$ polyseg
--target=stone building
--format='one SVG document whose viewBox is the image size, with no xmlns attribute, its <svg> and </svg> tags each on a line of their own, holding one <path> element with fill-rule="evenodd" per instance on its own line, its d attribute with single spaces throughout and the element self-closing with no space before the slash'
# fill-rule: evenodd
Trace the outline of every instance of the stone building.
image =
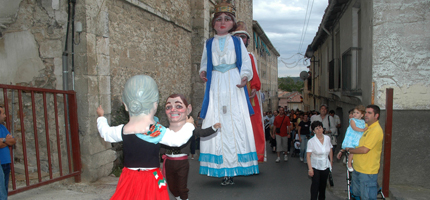
<svg viewBox="0 0 430 200">
<path fill-rule="evenodd" d="M 0 9 L 0 84 L 9 84 L 54 89 L 75 90 L 77 94 L 79 125 L 83 170 L 82 177 L 84 181 L 93 181 L 110 173 L 116 156 L 109 143 L 105 142 L 99 137 L 96 126 L 96 107 L 102 105 L 108 117 L 120 108 L 122 87 L 127 79 L 136 74 L 145 74 L 154 78 L 158 84 L 161 103 L 172 93 L 181 93 L 188 97 L 193 105 L 193 117 L 200 110 L 204 92 L 204 84 L 198 77 L 201 55 L 205 40 L 214 35 L 210 22 L 216 0 L 93 0 L 89 1 L 77 0 L 3 0 Z M 264 42 L 264 47 L 254 44 L 254 37 L 250 44 L 259 59 L 260 71 L 263 75 L 263 90 L 268 92 L 271 96 L 276 96 L 277 77 L 277 53 L 260 27 L 256 25 L 253 29 L 259 37 L 258 44 Z M 252 20 L 252 0 L 235 0 L 238 19 L 250 24 L 257 23 Z M 162 122 L 166 122 L 164 112 L 161 107 L 160 116 Z M 267 100 L 266 106 L 278 104 Z"/>
<path fill-rule="evenodd" d="M 296 91 L 292 92 L 282 91 L 283 90 L 278 90 L 278 94 L 279 104 L 280 107 L 284 107 L 287 106 L 288 108 L 288 110 L 298 110 L 296 109 L 303 111 L 303 102 L 301 93 Z"/>
<path fill-rule="evenodd" d="M 427 181 L 430 177 L 423 169 L 430 169 L 429 151 L 426 147 L 429 140 L 427 120 L 430 116 L 430 92 L 429 88 L 430 82 L 430 57 L 429 53 L 430 49 L 430 14 L 429 10 L 430 2 L 417 0 L 407 1 L 388 1 L 374 0 L 370 1 L 354 0 L 345 1 L 330 1 L 318 30 L 312 42 L 308 47 L 306 55 L 311 59 L 311 81 L 306 81 L 304 89 L 305 105 L 311 109 L 318 109 L 321 104 L 325 103 L 338 114 L 342 121 L 342 134 L 348 126 L 348 110 L 359 104 L 365 105 L 376 104 L 382 109 L 380 119 L 381 125 L 385 131 L 386 109 L 386 88 L 394 88 L 394 109 L 392 127 L 392 136 L 390 188 L 401 186 L 429 188 Z M 343 134 L 338 140 L 343 141 Z"/>
<path fill-rule="evenodd" d="M 259 77 L 262 85 L 260 92 L 264 92 L 265 100 L 263 103 L 263 111 L 273 111 L 277 109 L 278 103 L 277 93 L 278 89 L 278 58 L 280 55 L 278 51 L 274 47 L 258 22 L 254 20 L 252 28 L 254 32 L 250 34 L 253 38 L 253 43 L 251 47 L 251 43 L 248 48 L 253 47 L 252 52 L 256 56 L 257 60 L 257 64 L 259 72 Z"/>
</svg>

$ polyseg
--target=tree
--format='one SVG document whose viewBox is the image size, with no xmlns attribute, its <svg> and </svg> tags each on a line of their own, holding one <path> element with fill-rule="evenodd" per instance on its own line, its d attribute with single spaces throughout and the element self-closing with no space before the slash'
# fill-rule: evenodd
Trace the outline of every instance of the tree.
<svg viewBox="0 0 430 200">
<path fill-rule="evenodd" d="M 296 91 L 300 91 L 300 89 L 304 87 L 304 83 L 300 78 L 296 77 L 292 78 L 293 77 L 284 77 L 282 78 L 278 78 L 278 88 L 284 91 L 290 91 L 288 92 Z"/>
</svg>

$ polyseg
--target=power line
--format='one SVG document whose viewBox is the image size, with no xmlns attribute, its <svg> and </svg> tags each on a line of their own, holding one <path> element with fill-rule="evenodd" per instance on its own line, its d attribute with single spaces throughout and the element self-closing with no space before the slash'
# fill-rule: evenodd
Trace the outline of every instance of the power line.
<svg viewBox="0 0 430 200">
<path fill-rule="evenodd" d="M 305 20 L 304 21 L 306 24 L 306 26 L 304 26 L 304 28 L 302 32 L 302 36 L 300 42 L 298 52 L 300 52 L 304 42 L 307 30 L 311 16 L 314 2 L 314 0 L 312 0 L 312 3 L 310 9 L 309 15 L 306 14 L 309 12 L 306 12 Z M 309 1 L 311 0 L 308 0 L 308 4 L 309 6 Z M 306 23 L 306 18 L 307 18 L 307 22 Z"/>
<path fill-rule="evenodd" d="M 304 20 L 303 29 L 302 27 L 302 32 L 300 40 L 298 52 L 300 52 L 300 51 L 302 40 L 304 33 L 306 23 L 307 15 L 308 17 L 309 4 L 310 0 L 308 0 L 308 2 L 305 16 Z"/>
<path fill-rule="evenodd" d="M 313 8 L 314 0 L 313 0 L 309 9 L 310 0 L 308 0 L 308 2 L 305 17 L 302 32 L 299 45 L 298 52 L 285 60 L 289 60 L 295 57 L 296 56 L 298 56 L 294 62 L 286 62 L 282 59 L 286 59 L 285 58 L 281 58 L 281 62 L 288 68 L 293 68 L 300 64 L 301 63 L 305 66 L 307 65 L 307 61 L 300 52 L 304 42 L 311 15 Z"/>
<path fill-rule="evenodd" d="M 299 51 L 300 53 L 301 48 L 302 48 L 305 37 L 309 23 L 310 17 L 311 15 L 314 2 L 314 0 L 312 2 L 311 8 L 309 14 L 308 20 L 306 26 L 305 32 L 304 33 L 303 40 L 300 46 Z"/>
</svg>

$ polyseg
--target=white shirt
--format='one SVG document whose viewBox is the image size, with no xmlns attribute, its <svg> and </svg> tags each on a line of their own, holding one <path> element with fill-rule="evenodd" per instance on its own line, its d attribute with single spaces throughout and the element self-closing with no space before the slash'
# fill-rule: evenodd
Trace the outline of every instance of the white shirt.
<svg viewBox="0 0 430 200">
<path fill-rule="evenodd" d="M 308 141 L 307 150 L 307 152 L 311 152 L 311 164 L 312 168 L 314 168 L 318 170 L 326 170 L 327 168 L 331 169 L 331 165 L 328 157 L 331 149 L 333 147 L 331 144 L 329 136 L 323 135 L 324 137 L 324 141 L 322 145 L 319 139 L 315 136 Z"/>
<path fill-rule="evenodd" d="M 336 126 L 341 123 L 340 120 L 339 116 L 338 115 L 334 115 L 335 124 Z"/>
<path fill-rule="evenodd" d="M 331 134 L 336 134 L 337 129 L 335 124 L 335 120 L 331 116 L 327 114 L 324 119 L 324 121 L 321 116 L 322 115 L 315 115 L 311 117 L 311 125 L 313 121 L 318 121 L 322 122 L 323 126 L 324 129 L 325 127 L 327 132 L 329 130 L 333 133 Z M 329 117 L 330 119 L 330 126 L 329 123 Z"/>
<path fill-rule="evenodd" d="M 174 147 L 178 147 L 188 142 L 189 138 L 193 135 L 194 125 L 190 123 L 186 123 L 178 132 L 175 132 L 167 128 L 166 127 L 166 132 L 162 139 L 160 143 L 165 145 Z M 108 123 L 106 117 L 97 117 L 97 126 L 100 136 L 107 142 L 119 142 L 123 141 L 122 136 L 122 129 L 124 125 L 122 125 L 111 127 Z"/>
<path fill-rule="evenodd" d="M 273 114 L 271 118 L 269 118 L 269 124 L 272 126 L 274 122 L 275 117 Z"/>
<path fill-rule="evenodd" d="M 335 122 L 336 130 L 335 134 L 333 134 L 337 136 L 338 135 L 338 131 L 337 126 L 341 123 L 340 120 L 339 116 L 338 115 L 334 115 L 334 117 L 333 117 Z"/>
</svg>

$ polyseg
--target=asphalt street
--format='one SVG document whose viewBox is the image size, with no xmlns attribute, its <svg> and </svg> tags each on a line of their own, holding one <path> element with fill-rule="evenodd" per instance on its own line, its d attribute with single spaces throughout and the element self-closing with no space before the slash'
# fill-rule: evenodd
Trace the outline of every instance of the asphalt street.
<svg viewBox="0 0 430 200">
<path fill-rule="evenodd" d="M 311 180 L 307 174 L 307 166 L 296 157 L 290 157 L 286 163 L 282 158 L 280 163 L 275 163 L 276 158 L 276 154 L 271 152 L 268 147 L 268 161 L 259 165 L 260 174 L 251 176 L 239 177 L 234 178 L 235 185 L 221 186 L 221 178 L 215 178 L 202 175 L 198 173 L 199 168 L 198 153 L 195 160 L 190 160 L 190 170 L 188 183 L 189 193 L 189 199 L 194 200 L 223 200 L 250 199 L 254 200 L 263 199 L 282 200 L 286 199 L 297 200 L 306 200 L 310 199 L 310 190 Z M 42 200 L 51 199 L 72 200 L 76 199 L 95 200 L 102 200 L 109 199 L 114 192 L 118 181 L 118 177 L 105 177 L 94 183 L 74 183 L 72 179 L 67 181 L 58 182 L 10 196 L 8 200 Z M 335 183 L 335 187 L 326 189 L 326 199 L 331 200 L 346 199 L 340 197 L 346 197 L 345 186 L 346 182 L 344 176 L 343 167 L 341 163 L 336 162 L 333 174 Z"/>
<path fill-rule="evenodd" d="M 190 171 L 188 185 L 190 190 L 189 195 L 189 199 L 194 199 L 217 200 L 222 199 L 226 200 L 245 199 L 273 199 L 277 200 L 288 199 L 301 200 L 310 199 L 310 190 L 311 180 L 307 174 L 307 166 L 296 157 L 291 157 L 290 153 L 287 163 L 283 159 L 278 163 L 275 162 L 277 156 L 267 147 L 267 162 L 259 164 L 260 174 L 250 176 L 234 177 L 235 185 L 221 186 L 221 178 L 214 178 L 198 174 L 199 166 L 198 159 L 190 160 Z M 330 192 L 326 191 L 326 199 L 331 200 L 342 199 L 335 196 Z"/>
</svg>

